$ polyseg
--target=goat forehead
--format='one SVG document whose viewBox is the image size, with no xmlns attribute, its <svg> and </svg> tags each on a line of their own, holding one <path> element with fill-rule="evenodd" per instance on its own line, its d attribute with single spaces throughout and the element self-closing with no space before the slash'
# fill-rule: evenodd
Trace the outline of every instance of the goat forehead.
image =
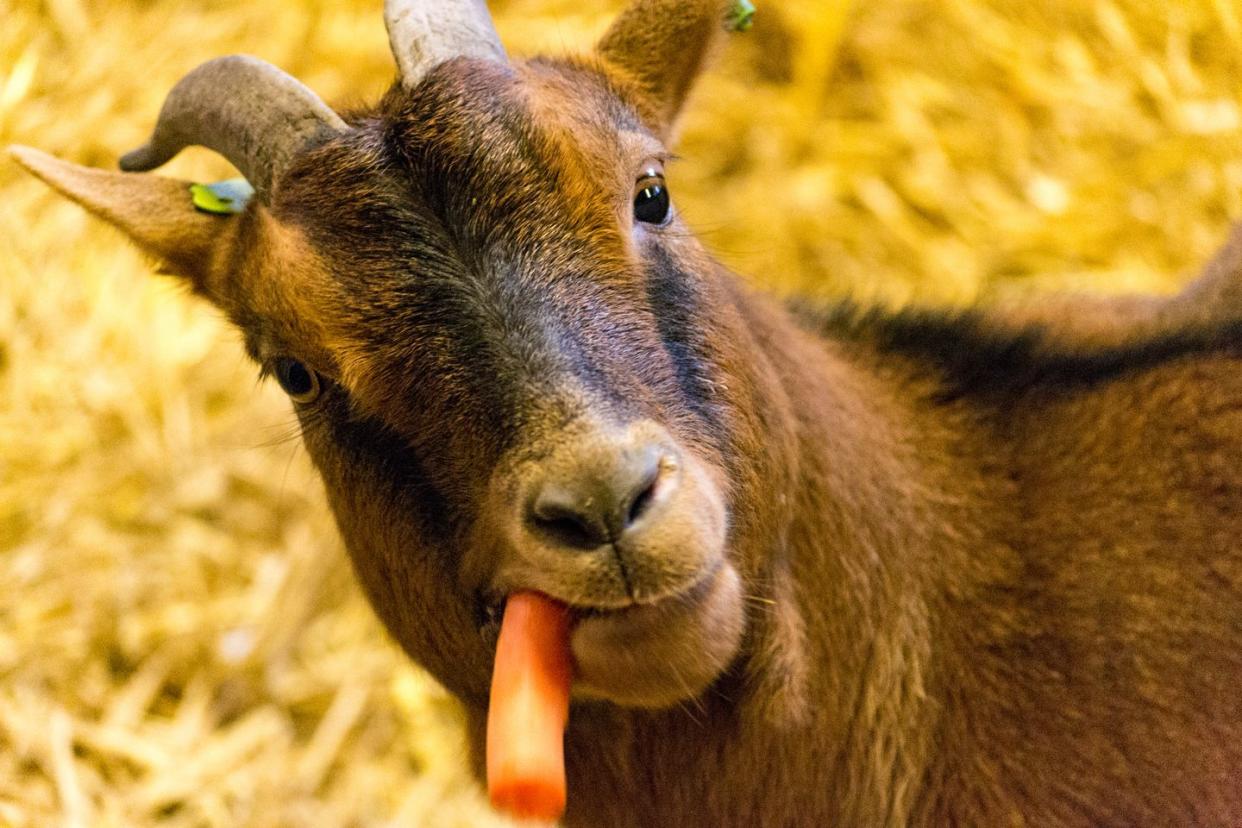
<svg viewBox="0 0 1242 828">
<path fill-rule="evenodd" d="M 429 189 L 429 195 L 445 195 L 436 188 L 470 192 L 472 198 L 509 191 L 524 195 L 555 184 L 590 202 L 613 190 L 641 129 L 635 117 L 606 86 L 601 74 L 567 63 L 537 61 L 513 66 L 463 59 L 442 64 L 411 92 L 394 94 L 387 106 L 391 143 L 410 165 L 412 175 Z"/>
</svg>

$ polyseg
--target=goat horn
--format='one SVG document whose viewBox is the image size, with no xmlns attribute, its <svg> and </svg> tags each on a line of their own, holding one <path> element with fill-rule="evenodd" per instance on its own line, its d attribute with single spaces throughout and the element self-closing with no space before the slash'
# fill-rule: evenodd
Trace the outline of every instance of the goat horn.
<svg viewBox="0 0 1242 828">
<path fill-rule="evenodd" d="M 484 0 L 385 0 L 385 20 L 392 51 L 398 65 L 401 85 L 407 89 L 414 89 L 429 70 L 440 63 L 458 57 L 477 58 L 505 62 L 507 57 Z"/>
<path fill-rule="evenodd" d="M 147 171 L 163 165 L 188 145 L 201 145 L 221 154 L 243 173 L 261 200 L 268 202 L 273 184 L 294 156 L 309 145 L 320 143 L 346 129 L 346 123 L 306 86 L 274 66 L 251 56 L 235 55 L 211 60 L 188 73 L 168 94 L 149 143 L 123 156 L 119 164 L 123 171 Z"/>
</svg>

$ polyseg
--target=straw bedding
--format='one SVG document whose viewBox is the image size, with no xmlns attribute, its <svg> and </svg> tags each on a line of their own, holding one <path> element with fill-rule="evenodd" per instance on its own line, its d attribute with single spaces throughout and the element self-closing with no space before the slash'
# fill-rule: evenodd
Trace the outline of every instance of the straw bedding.
<svg viewBox="0 0 1242 828">
<path fill-rule="evenodd" d="M 500 825 L 466 776 L 456 705 L 388 642 L 355 588 L 286 402 L 271 384 L 258 386 L 231 330 L 170 279 L 155 277 L 117 235 L 50 193 L 0 160 L 0 826 L 250 825 Z M 723 258 L 767 289 L 886 303 L 960 304 L 1055 289 L 1167 291 L 1184 282 L 1242 212 L 1242 4 L 1234 0 L 867 0 L 767 0 L 752 34 L 735 40 L 688 117 L 671 184 L 685 214 Z M 377 0 L 0 1 L 0 143 L 30 143 L 79 162 L 106 167 L 142 140 L 175 79 L 203 60 L 234 51 L 252 52 L 281 65 L 339 105 L 375 97 L 393 77 Z M 591 43 L 618 2 L 493 0 L 499 27 L 514 52 L 571 49 Z M 168 173 L 206 181 L 230 174 L 221 160 L 194 150 L 170 166 Z"/>
</svg>

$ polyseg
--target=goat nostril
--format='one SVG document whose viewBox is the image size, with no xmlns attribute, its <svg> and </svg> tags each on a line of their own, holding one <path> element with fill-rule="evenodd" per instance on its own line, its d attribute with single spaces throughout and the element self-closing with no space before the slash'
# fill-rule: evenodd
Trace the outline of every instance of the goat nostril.
<svg viewBox="0 0 1242 828">
<path fill-rule="evenodd" d="M 541 493 L 532 506 L 530 512 L 531 522 L 539 529 L 555 538 L 563 544 L 574 548 L 589 549 L 597 547 L 610 541 L 609 528 L 603 520 L 594 515 L 590 498 L 578 503 L 570 493 L 554 487 Z"/>
<path fill-rule="evenodd" d="M 639 520 L 655 500 L 656 490 L 661 478 L 662 467 L 658 466 L 653 469 L 632 500 L 625 515 L 624 528 L 627 529 Z"/>
</svg>

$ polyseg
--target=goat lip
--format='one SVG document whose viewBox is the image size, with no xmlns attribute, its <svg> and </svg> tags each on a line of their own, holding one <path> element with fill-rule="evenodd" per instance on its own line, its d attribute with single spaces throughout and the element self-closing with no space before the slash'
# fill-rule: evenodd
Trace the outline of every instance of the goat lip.
<svg viewBox="0 0 1242 828">
<path fill-rule="evenodd" d="M 640 602 L 630 599 L 609 603 L 590 604 L 586 603 L 568 603 L 573 625 L 592 619 L 616 619 L 656 605 L 667 600 L 687 599 L 707 581 L 709 574 L 686 589 L 673 594 L 667 594 L 653 600 Z M 495 647 L 507 602 L 507 595 L 498 593 L 480 593 L 476 600 L 476 620 L 480 633 L 486 642 Z"/>
<path fill-rule="evenodd" d="M 711 568 L 688 588 L 649 603 L 636 603 L 620 609 L 584 612 L 578 607 L 571 642 L 576 669 L 574 692 L 578 699 L 604 699 L 628 707 L 663 708 L 701 693 L 732 661 L 738 651 L 745 624 L 740 578 L 732 565 L 722 564 Z"/>
<path fill-rule="evenodd" d="M 701 599 L 722 565 L 722 561 L 703 572 L 688 585 L 662 593 L 650 598 L 636 599 L 632 598 L 610 604 L 597 605 L 569 604 L 576 622 L 583 622 L 594 619 L 618 620 L 640 615 L 646 611 L 654 611 L 674 603 L 693 604 Z"/>
<path fill-rule="evenodd" d="M 476 621 L 480 635 L 488 649 L 494 653 L 497 644 L 504 612 L 507 602 L 507 596 L 479 593 L 476 597 Z"/>
<path fill-rule="evenodd" d="M 697 593 L 702 592 L 723 565 L 723 561 L 719 561 L 714 565 L 704 570 L 688 583 L 652 596 L 618 598 L 614 600 L 578 600 L 562 598 L 552 592 L 547 593 L 553 598 L 561 601 L 569 607 L 575 622 L 597 618 L 614 618 L 657 606 L 670 601 L 693 601 Z M 476 618 L 480 628 L 499 625 L 502 620 L 507 601 L 508 591 L 484 590 L 476 594 Z"/>
</svg>

